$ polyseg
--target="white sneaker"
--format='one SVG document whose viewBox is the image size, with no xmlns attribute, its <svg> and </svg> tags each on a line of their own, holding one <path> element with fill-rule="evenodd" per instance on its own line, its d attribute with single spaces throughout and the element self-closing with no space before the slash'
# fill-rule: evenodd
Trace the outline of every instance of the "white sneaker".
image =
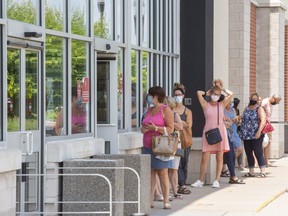
<svg viewBox="0 0 288 216">
<path fill-rule="evenodd" d="M 194 183 L 190 185 L 193 187 L 197 187 L 198 188 L 203 187 L 204 183 L 205 182 L 201 182 L 200 180 L 198 180 Z"/>
<path fill-rule="evenodd" d="M 215 180 L 213 183 L 212 188 L 220 188 L 220 185 L 218 180 Z"/>
</svg>

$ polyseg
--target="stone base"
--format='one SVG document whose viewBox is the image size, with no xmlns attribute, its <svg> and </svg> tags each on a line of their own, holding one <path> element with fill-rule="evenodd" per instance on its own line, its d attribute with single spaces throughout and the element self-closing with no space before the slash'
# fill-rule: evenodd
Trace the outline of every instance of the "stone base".
<svg viewBox="0 0 288 216">
<path fill-rule="evenodd" d="M 151 160 L 149 155 L 131 154 L 119 154 L 114 155 L 95 155 L 94 158 L 101 159 L 106 159 L 113 160 L 124 159 L 124 166 L 132 168 L 139 174 L 140 178 L 140 212 L 150 214 L 150 192 Z M 138 201 L 138 190 L 137 185 L 138 187 L 137 179 L 136 175 L 131 170 L 125 170 L 124 173 L 125 178 L 124 181 L 124 192 L 125 190 L 124 197 L 125 201 Z M 131 215 L 134 213 L 138 213 L 138 204 L 124 204 L 124 215 Z"/>
<path fill-rule="evenodd" d="M 108 169 L 97 169 L 99 167 L 123 167 L 125 161 L 121 160 L 108 160 L 86 159 L 77 159 L 79 160 L 67 161 L 63 161 L 63 167 L 78 167 L 80 168 L 75 170 L 71 169 L 64 169 L 63 173 L 68 174 L 75 174 L 75 176 L 63 176 L 63 201 L 86 201 L 82 204 L 76 204 L 71 203 L 63 204 L 63 212 L 83 212 L 90 211 L 101 212 L 105 211 L 106 212 L 110 210 L 109 205 L 109 187 L 107 181 L 103 177 L 95 176 L 77 176 L 77 174 L 102 174 L 108 178 L 112 186 L 112 202 L 120 202 L 112 204 L 112 215 L 119 216 L 123 216 L 123 204 L 121 203 L 124 199 L 124 170 Z M 89 170 L 85 169 L 81 169 L 81 167 L 92 167 L 96 169 Z M 89 201 L 100 202 L 106 202 L 104 203 L 89 203 Z M 99 215 L 108 215 L 106 214 L 96 214 Z M 81 214 L 82 216 L 89 214 Z"/>
</svg>

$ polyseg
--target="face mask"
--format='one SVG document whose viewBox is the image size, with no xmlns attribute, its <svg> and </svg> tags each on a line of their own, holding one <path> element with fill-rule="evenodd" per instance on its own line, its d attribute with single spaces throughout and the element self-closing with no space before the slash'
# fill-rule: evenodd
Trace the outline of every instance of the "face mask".
<svg viewBox="0 0 288 216">
<path fill-rule="evenodd" d="M 212 101 L 217 102 L 219 100 L 220 96 L 212 94 L 211 97 Z"/>
<path fill-rule="evenodd" d="M 80 99 L 77 99 L 76 103 L 77 105 L 81 105 L 82 103 L 82 98 L 78 98 Z"/>
<path fill-rule="evenodd" d="M 272 105 L 276 105 L 277 103 L 275 101 L 270 104 Z"/>
<path fill-rule="evenodd" d="M 182 96 L 175 96 L 174 98 L 176 103 L 182 103 L 182 99 L 183 100 Z"/>
<path fill-rule="evenodd" d="M 257 103 L 257 101 L 253 100 L 252 100 L 251 99 L 249 104 L 252 105 L 258 104 Z"/>
<path fill-rule="evenodd" d="M 147 100 L 148 103 L 151 108 L 151 104 L 152 105 L 154 106 L 153 97 L 151 95 L 148 95 Z"/>
</svg>

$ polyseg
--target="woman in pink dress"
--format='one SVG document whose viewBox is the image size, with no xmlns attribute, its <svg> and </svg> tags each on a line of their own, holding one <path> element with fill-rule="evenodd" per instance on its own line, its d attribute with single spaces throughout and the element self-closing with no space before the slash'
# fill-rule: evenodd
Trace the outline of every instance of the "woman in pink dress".
<svg viewBox="0 0 288 216">
<path fill-rule="evenodd" d="M 214 181 L 212 187 L 219 188 L 220 186 L 219 182 L 223 164 L 223 153 L 229 151 L 229 143 L 226 128 L 224 124 L 224 109 L 232 98 L 233 93 L 229 90 L 225 90 L 221 89 L 218 85 L 214 85 L 209 91 L 211 94 L 211 101 L 207 102 L 204 98 L 207 92 L 201 91 L 197 91 L 198 99 L 202 107 L 204 113 L 205 119 L 205 125 L 203 130 L 202 143 L 202 158 L 200 168 L 200 177 L 195 183 L 190 186 L 195 187 L 203 187 L 205 179 L 205 175 L 207 167 L 208 162 L 211 154 L 216 154 L 216 159 L 217 163 L 216 168 L 216 176 Z M 218 127 L 222 138 L 222 141 L 213 145 L 208 144 L 207 140 L 205 136 L 205 132 L 209 130 Z M 227 95 L 221 102 L 217 102 L 220 98 L 220 97 L 223 90 Z M 218 122 L 218 115 L 219 117 L 219 125 Z"/>
</svg>

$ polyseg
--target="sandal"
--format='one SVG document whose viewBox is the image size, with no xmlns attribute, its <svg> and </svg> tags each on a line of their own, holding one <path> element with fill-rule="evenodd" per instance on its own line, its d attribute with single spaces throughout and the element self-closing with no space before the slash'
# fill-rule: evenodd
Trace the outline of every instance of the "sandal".
<svg viewBox="0 0 288 216">
<path fill-rule="evenodd" d="M 261 173 L 256 177 L 259 178 L 266 178 L 266 174 L 265 173 Z"/>
<path fill-rule="evenodd" d="M 164 203 L 164 205 L 163 209 L 171 209 L 171 204 L 169 203 Z"/>
<path fill-rule="evenodd" d="M 189 189 L 184 186 L 179 186 L 178 190 L 177 191 L 178 194 L 190 194 L 191 192 Z"/>
<path fill-rule="evenodd" d="M 174 199 L 183 199 L 183 196 L 179 194 L 175 194 L 174 197 Z"/>
<path fill-rule="evenodd" d="M 164 201 L 164 197 L 161 195 L 155 195 L 154 200 L 155 201 Z"/>
<path fill-rule="evenodd" d="M 244 177 L 257 177 L 253 174 L 247 173 L 242 176 Z"/>
<path fill-rule="evenodd" d="M 244 181 L 237 178 L 238 179 L 234 179 L 230 178 L 229 183 L 232 184 L 245 184 L 245 182 Z"/>
<path fill-rule="evenodd" d="M 222 174 L 219 176 L 224 177 L 230 177 L 229 171 L 227 170 L 224 171 L 220 173 Z"/>
</svg>

